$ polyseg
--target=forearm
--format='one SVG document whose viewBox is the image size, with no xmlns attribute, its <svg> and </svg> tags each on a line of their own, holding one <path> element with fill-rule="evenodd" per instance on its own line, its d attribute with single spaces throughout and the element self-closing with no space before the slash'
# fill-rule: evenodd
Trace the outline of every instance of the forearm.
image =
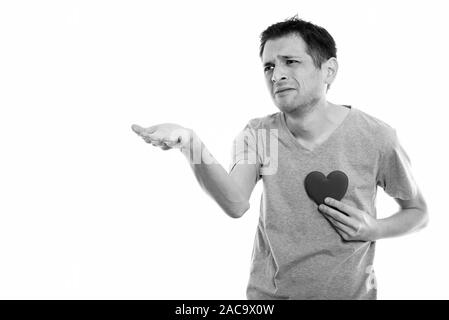
<svg viewBox="0 0 449 320">
<path fill-rule="evenodd" d="M 414 232 L 419 230 L 426 226 L 428 221 L 428 217 L 427 213 L 425 209 L 415 208 L 409 208 L 405 209 L 402 209 L 396 213 L 391 216 L 384 219 L 378 219 L 377 221 L 376 234 L 377 232 L 376 240 L 386 238 L 399 236 Z"/>
<path fill-rule="evenodd" d="M 212 197 L 217 203 L 230 217 L 237 218 L 241 216 L 249 207 L 249 201 L 244 196 L 238 185 L 232 178 L 218 161 L 213 157 L 204 144 L 194 132 L 192 132 L 192 138 L 190 142 L 186 147 L 181 149 L 182 152 L 188 160 L 191 167 L 198 182 L 204 191 Z"/>
</svg>

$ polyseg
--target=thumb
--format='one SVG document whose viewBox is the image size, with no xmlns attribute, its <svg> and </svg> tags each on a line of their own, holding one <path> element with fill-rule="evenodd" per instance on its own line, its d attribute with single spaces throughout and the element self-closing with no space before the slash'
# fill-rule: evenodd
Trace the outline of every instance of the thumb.
<svg viewBox="0 0 449 320">
<path fill-rule="evenodd" d="M 140 134 L 144 132 L 145 129 L 142 127 L 136 124 L 133 124 L 131 127 L 134 132 L 140 135 Z"/>
<path fill-rule="evenodd" d="M 158 125 L 156 125 L 146 128 L 140 126 L 135 124 L 133 124 L 131 128 L 132 128 L 133 131 L 139 135 L 145 135 L 152 134 L 158 129 Z"/>
</svg>

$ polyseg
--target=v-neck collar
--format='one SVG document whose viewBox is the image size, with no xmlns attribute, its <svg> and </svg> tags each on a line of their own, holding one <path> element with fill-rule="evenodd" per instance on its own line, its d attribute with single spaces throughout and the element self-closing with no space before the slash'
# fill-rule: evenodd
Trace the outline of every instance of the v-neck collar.
<svg viewBox="0 0 449 320">
<path fill-rule="evenodd" d="M 309 149 L 302 145 L 294 136 L 288 128 L 285 118 L 285 114 L 282 112 L 279 113 L 280 121 L 283 129 L 289 138 L 297 148 L 306 153 L 315 154 L 332 141 L 346 125 L 350 118 L 354 112 L 352 107 L 348 105 L 342 105 L 350 109 L 348 113 L 343 120 L 333 131 L 326 140 L 321 143 L 313 148 L 314 149 Z"/>
</svg>

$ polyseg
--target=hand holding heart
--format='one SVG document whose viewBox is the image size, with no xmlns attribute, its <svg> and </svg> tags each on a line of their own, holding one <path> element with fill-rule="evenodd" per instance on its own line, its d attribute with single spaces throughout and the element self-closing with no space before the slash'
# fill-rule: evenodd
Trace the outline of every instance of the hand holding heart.
<svg viewBox="0 0 449 320">
<path fill-rule="evenodd" d="M 321 204 L 318 208 L 320 212 L 324 214 L 325 218 L 331 223 L 342 238 L 347 241 L 373 241 L 377 240 L 377 220 L 367 213 L 363 211 L 332 198 L 325 198 L 325 204 Z"/>
<path fill-rule="evenodd" d="M 377 220 L 365 212 L 354 207 L 348 205 L 340 201 L 344 196 L 348 187 L 348 177 L 344 172 L 337 170 L 328 174 L 327 177 L 322 173 L 318 171 L 311 172 L 305 177 L 304 186 L 308 195 L 318 206 L 319 211 L 324 214 L 325 218 L 331 223 L 342 238 L 347 241 L 375 241 L 377 236 Z"/>
</svg>

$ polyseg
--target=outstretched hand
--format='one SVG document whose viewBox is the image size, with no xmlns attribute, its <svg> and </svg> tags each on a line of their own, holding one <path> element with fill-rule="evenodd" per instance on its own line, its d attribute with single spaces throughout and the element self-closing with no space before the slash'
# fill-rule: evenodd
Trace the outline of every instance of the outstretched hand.
<svg viewBox="0 0 449 320">
<path fill-rule="evenodd" d="M 334 226 L 336 230 L 345 241 L 375 241 L 377 236 L 376 235 L 377 220 L 367 213 L 363 211 L 332 198 L 325 198 L 325 204 L 320 205 L 318 208 L 328 221 Z"/>
<path fill-rule="evenodd" d="M 135 124 L 132 125 L 132 130 L 141 137 L 142 137 L 144 141 L 153 145 L 159 147 L 163 150 L 168 150 L 174 148 L 178 148 L 180 149 L 186 146 L 189 142 L 192 134 L 192 130 L 188 129 L 176 124 L 169 123 L 165 123 L 145 128 Z"/>
</svg>

